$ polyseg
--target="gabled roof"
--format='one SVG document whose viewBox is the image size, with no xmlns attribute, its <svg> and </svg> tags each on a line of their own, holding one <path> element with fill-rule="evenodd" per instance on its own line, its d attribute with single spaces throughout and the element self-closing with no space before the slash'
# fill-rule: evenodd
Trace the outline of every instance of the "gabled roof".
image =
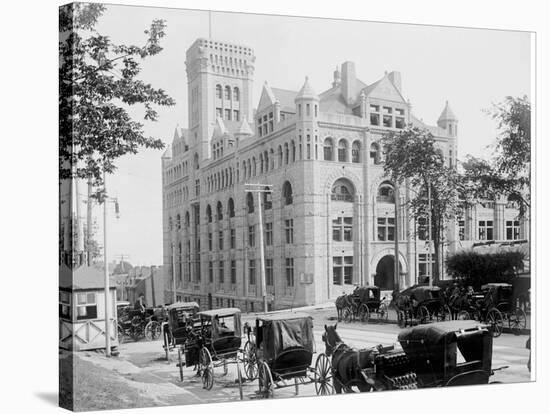
<svg viewBox="0 0 550 414">
<path fill-rule="evenodd" d="M 366 96 L 375 98 L 392 100 L 406 102 L 406 101 L 402 94 L 388 77 L 387 72 L 384 77 L 363 89 Z"/>
<path fill-rule="evenodd" d="M 348 114 L 352 114 L 352 106 L 347 105 L 342 94 L 342 85 L 339 84 L 323 92 L 319 95 L 320 101 L 320 110 L 323 112 L 332 112 Z M 354 101 L 356 100 L 362 90 L 368 86 L 365 83 L 356 78 L 352 93 L 354 97 Z"/>
<path fill-rule="evenodd" d="M 217 117 L 215 123 L 215 127 L 213 132 L 213 136 L 214 138 L 218 138 L 223 136 L 229 134 L 228 130 L 225 125 L 223 119 L 219 117 Z"/>
<path fill-rule="evenodd" d="M 258 104 L 258 110 L 261 110 L 265 108 L 274 104 L 276 100 L 275 96 L 272 90 L 267 83 L 268 82 L 265 82 L 262 88 L 262 90 L 259 103 Z"/>
<path fill-rule="evenodd" d="M 238 128 L 234 133 L 236 135 L 253 135 L 253 132 L 249 124 L 246 119 L 247 118 L 243 116 L 242 122 Z"/>
<path fill-rule="evenodd" d="M 272 88 L 274 95 L 279 102 L 282 111 L 287 112 L 294 113 L 296 112 L 296 108 L 294 100 L 298 92 L 290 90 L 278 88 Z"/>
<path fill-rule="evenodd" d="M 170 144 L 166 146 L 166 149 L 162 156 L 162 159 L 171 159 L 172 157 L 172 145 Z"/>
</svg>

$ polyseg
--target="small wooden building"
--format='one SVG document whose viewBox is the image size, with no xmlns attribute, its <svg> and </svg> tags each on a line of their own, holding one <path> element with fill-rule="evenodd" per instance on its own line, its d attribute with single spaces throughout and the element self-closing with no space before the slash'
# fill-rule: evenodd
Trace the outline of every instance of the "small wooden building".
<svg viewBox="0 0 550 414">
<path fill-rule="evenodd" d="M 60 265 L 59 285 L 59 347 L 74 351 L 87 350 L 105 348 L 105 309 L 104 276 L 102 271 L 93 267 L 81 266 L 73 270 L 64 264 Z M 116 289 L 113 285 L 110 289 L 108 301 L 110 305 L 109 315 L 111 344 L 112 352 L 118 347 L 117 330 L 116 299 Z"/>
</svg>

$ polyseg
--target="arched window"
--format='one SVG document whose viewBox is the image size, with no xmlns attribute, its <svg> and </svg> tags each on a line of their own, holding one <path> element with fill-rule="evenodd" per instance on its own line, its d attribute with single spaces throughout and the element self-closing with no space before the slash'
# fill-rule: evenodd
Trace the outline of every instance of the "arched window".
<svg viewBox="0 0 550 414">
<path fill-rule="evenodd" d="M 230 86 L 226 86 L 225 89 L 225 97 L 224 95 L 225 100 L 231 100 L 231 90 Z"/>
<path fill-rule="evenodd" d="M 269 165 L 268 150 L 264 151 L 264 166 L 265 172 L 268 172 L 269 170 Z"/>
<path fill-rule="evenodd" d="M 178 213 L 176 217 L 176 229 L 181 229 L 181 217 L 179 213 Z"/>
<path fill-rule="evenodd" d="M 255 157 L 253 157 L 252 162 L 252 176 L 256 177 L 256 161 Z"/>
<path fill-rule="evenodd" d="M 285 143 L 284 146 L 284 161 L 285 165 L 288 165 L 289 159 L 289 150 L 288 143 Z"/>
<path fill-rule="evenodd" d="M 246 161 L 243 161 L 242 166 L 243 174 L 242 176 L 243 182 L 246 178 L 247 170 Z"/>
<path fill-rule="evenodd" d="M 263 199 L 264 209 L 267 210 L 271 209 L 272 207 L 272 195 L 269 187 L 265 187 L 264 190 L 265 191 L 263 194 Z"/>
<path fill-rule="evenodd" d="M 338 161 L 341 162 L 347 162 L 347 142 L 343 139 L 341 139 L 338 144 Z"/>
<path fill-rule="evenodd" d="M 194 156 L 194 167 L 195 169 L 199 169 L 199 157 L 197 153 L 195 153 Z"/>
<path fill-rule="evenodd" d="M 394 203 L 395 201 L 394 192 L 394 188 L 392 184 L 388 182 L 384 182 L 379 186 L 377 196 L 377 201 L 381 203 Z"/>
<path fill-rule="evenodd" d="M 373 142 L 370 147 L 369 156 L 369 163 L 372 165 L 381 163 L 380 162 L 380 149 L 378 144 Z"/>
<path fill-rule="evenodd" d="M 253 197 L 251 192 L 247 193 L 247 205 L 248 213 L 253 213 L 254 211 L 254 202 Z"/>
<path fill-rule="evenodd" d="M 294 141 L 292 139 L 291 144 L 291 161 L 294 162 L 296 161 L 296 146 Z"/>
<path fill-rule="evenodd" d="M 221 99 L 222 99 L 222 87 L 219 83 L 217 86 L 216 84 L 216 98 Z"/>
<path fill-rule="evenodd" d="M 282 193 L 284 204 L 284 205 L 288 205 L 293 204 L 293 195 L 291 183 L 287 181 L 283 184 Z"/>
<path fill-rule="evenodd" d="M 247 176 L 249 179 L 252 175 L 251 162 L 249 158 L 247 161 L 247 174 L 248 174 Z"/>
<path fill-rule="evenodd" d="M 264 162 L 263 155 L 261 152 L 259 157 L 260 169 L 260 174 L 263 174 L 264 170 Z"/>
<path fill-rule="evenodd" d="M 324 142 L 324 160 L 328 161 L 332 161 L 333 159 L 334 144 L 331 138 L 326 138 Z"/>
<path fill-rule="evenodd" d="M 186 228 L 188 228 L 190 224 L 190 219 L 189 212 L 186 212 L 185 215 L 185 224 Z"/>
<path fill-rule="evenodd" d="M 234 202 L 232 198 L 230 198 L 228 202 L 228 209 L 229 217 L 231 218 L 235 216 L 235 213 Z"/>
<path fill-rule="evenodd" d="M 360 155 L 361 145 L 359 141 L 354 141 L 352 145 L 352 162 L 355 163 L 360 163 L 361 160 Z"/>
<path fill-rule="evenodd" d="M 169 230 L 172 231 L 173 229 L 173 224 L 172 217 L 169 217 L 168 224 Z"/>
<path fill-rule="evenodd" d="M 217 220 L 219 221 L 223 220 L 223 207 L 221 202 L 219 201 L 218 200 L 217 207 Z"/>
<path fill-rule="evenodd" d="M 240 95 L 239 88 L 235 87 L 233 90 L 233 100 L 237 102 L 240 100 Z"/>
<path fill-rule="evenodd" d="M 282 166 L 283 160 L 283 153 L 282 148 L 279 144 L 278 151 L 278 167 L 280 168 Z"/>
<path fill-rule="evenodd" d="M 344 178 L 339 178 L 341 179 L 336 180 L 332 187 L 332 191 L 331 198 L 334 201 L 353 202 L 355 193 L 355 189 L 353 185 L 349 180 Z"/>
<path fill-rule="evenodd" d="M 210 224 L 212 221 L 212 213 L 210 205 L 207 205 L 206 212 L 207 218 L 207 220 Z"/>
<path fill-rule="evenodd" d="M 270 149 L 269 158 L 269 169 L 272 170 L 274 169 L 274 150 L 272 149 Z"/>
</svg>

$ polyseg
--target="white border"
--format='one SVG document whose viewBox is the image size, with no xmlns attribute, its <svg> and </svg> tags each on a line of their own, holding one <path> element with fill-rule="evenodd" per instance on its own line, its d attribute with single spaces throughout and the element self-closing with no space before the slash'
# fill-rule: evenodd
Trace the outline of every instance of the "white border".
<svg viewBox="0 0 550 414">
<path fill-rule="evenodd" d="M 3 186 L 2 219 L 2 314 L 4 321 L 2 340 L 2 383 L 4 412 L 61 412 L 53 403 L 57 389 L 57 158 L 57 6 L 64 3 L 56 0 L 38 0 L 18 2 L 13 0 L 2 6 L 2 94 L 2 182 Z M 536 31 L 538 86 L 536 92 L 538 137 L 547 136 L 541 113 L 549 113 L 543 67 L 548 68 L 548 14 L 542 1 L 464 1 L 458 2 L 394 0 L 390 2 L 340 0 L 327 3 L 285 0 L 267 3 L 250 0 L 157 0 L 126 1 L 112 3 L 267 13 L 276 14 L 477 27 Z M 272 412 L 420 412 L 425 413 L 504 412 L 541 411 L 543 392 L 548 390 L 548 377 L 541 368 L 545 355 L 537 352 L 538 383 L 350 396 L 342 398 L 308 398 L 153 409 L 168 413 L 180 413 L 184 410 L 212 413 L 222 410 L 256 413 L 260 410 Z M 545 217 L 537 214 L 535 237 L 539 253 L 536 257 L 538 266 L 537 299 L 542 298 L 548 284 L 544 278 L 546 267 L 542 263 L 545 251 L 544 231 Z M 543 154 L 547 154 L 547 141 L 540 138 L 535 148 L 537 183 L 546 182 Z M 537 300 L 537 349 L 546 349 L 546 332 L 540 329 L 547 310 L 543 300 Z M 538 187 L 536 213 L 548 198 Z M 129 413 L 143 410 L 111 411 Z"/>
</svg>

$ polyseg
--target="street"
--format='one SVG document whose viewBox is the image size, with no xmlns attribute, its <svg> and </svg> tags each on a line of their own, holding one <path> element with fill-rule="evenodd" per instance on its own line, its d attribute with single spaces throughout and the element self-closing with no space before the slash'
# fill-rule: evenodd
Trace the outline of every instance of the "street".
<svg viewBox="0 0 550 414">
<path fill-rule="evenodd" d="M 193 404 L 197 403 L 239 401 L 240 397 L 235 363 L 228 366 L 228 374 L 224 376 L 222 367 L 214 369 L 214 387 L 209 391 L 203 389 L 201 379 L 196 376 L 192 368 L 183 368 L 184 378 L 180 381 L 177 363 L 177 351 L 171 351 L 171 361 L 166 361 L 161 340 L 149 342 L 144 340 L 137 342 L 128 342 L 121 345 L 119 357 L 106 358 L 102 352 L 84 352 L 77 354 L 75 369 L 75 378 L 79 378 L 79 383 L 75 384 L 76 406 L 79 410 L 90 409 L 127 407 L 134 402 L 138 406 Z M 491 382 L 511 383 L 529 381 L 530 374 L 527 368 L 529 350 L 525 349 L 526 335 L 514 335 L 506 333 L 494 339 L 492 365 L 494 369 L 504 366 L 509 368 L 496 372 L 491 378 Z M 356 348 L 366 348 L 382 344 L 386 345 L 395 343 L 400 329 L 394 324 L 361 324 L 357 322 L 349 324 L 340 322 L 337 329 L 341 337 L 347 344 Z M 321 309 L 311 309 L 304 312 L 314 317 L 314 332 L 317 353 L 324 353 L 324 345 L 321 339 L 325 324 L 334 324 L 335 311 L 333 307 Z M 243 382 L 243 400 L 258 399 L 258 380 Z M 85 399 L 86 392 L 78 392 L 78 386 L 82 386 L 82 390 L 97 387 L 107 387 L 118 390 L 116 394 L 96 392 L 96 398 Z M 285 398 L 295 396 L 294 382 L 287 388 L 275 389 L 275 398 Z M 313 383 L 299 386 L 299 395 L 306 396 L 316 395 Z M 255 320 L 253 314 L 243 314 L 243 322 Z M 97 371 L 97 375 L 90 374 L 92 365 Z M 314 355 L 312 365 L 318 356 Z M 98 400 L 104 394 L 104 400 Z M 134 399 L 139 396 L 139 403 Z"/>
</svg>

